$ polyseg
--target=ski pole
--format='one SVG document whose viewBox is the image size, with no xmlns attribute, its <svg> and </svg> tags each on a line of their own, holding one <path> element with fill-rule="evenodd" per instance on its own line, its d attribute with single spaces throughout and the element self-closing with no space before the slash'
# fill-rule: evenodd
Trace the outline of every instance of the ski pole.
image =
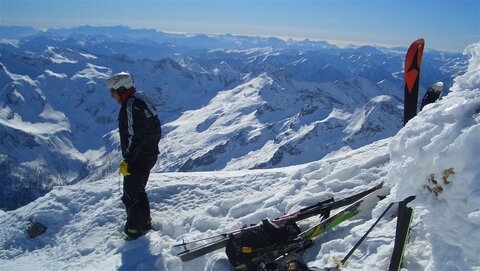
<svg viewBox="0 0 480 271">
<path fill-rule="evenodd" d="M 122 177 L 120 172 L 118 172 L 118 190 L 121 196 L 123 194 L 122 181 Z"/>
<path fill-rule="evenodd" d="M 364 240 L 373 229 L 380 220 L 394 204 L 395 203 L 390 203 L 388 206 L 380 216 L 375 222 L 361 238 L 347 254 L 340 262 L 337 267 L 342 266 L 345 264 L 345 263 L 358 247 Z"/>
</svg>

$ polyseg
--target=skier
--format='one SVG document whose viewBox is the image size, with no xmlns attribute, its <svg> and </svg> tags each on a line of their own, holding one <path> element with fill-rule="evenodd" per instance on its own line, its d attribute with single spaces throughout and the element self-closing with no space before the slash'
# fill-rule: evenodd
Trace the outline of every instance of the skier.
<svg viewBox="0 0 480 271">
<path fill-rule="evenodd" d="M 149 201 L 145 189 L 149 177 L 150 171 L 155 164 L 159 153 L 158 146 L 161 135 L 161 131 L 160 122 L 157 116 L 156 109 L 146 95 L 142 92 L 135 89 L 132 77 L 129 73 L 123 72 L 113 75 L 108 81 L 107 85 L 113 99 L 117 101 L 121 106 L 118 119 L 120 139 L 123 160 L 120 165 L 120 173 L 124 176 L 122 201 L 126 207 L 127 215 L 127 219 L 124 230 L 129 239 L 136 239 L 152 228 L 151 223 Z"/>
<path fill-rule="evenodd" d="M 436 82 L 428 89 L 423 98 L 421 104 L 420 110 L 422 110 L 424 106 L 425 106 L 438 100 L 441 96 L 443 87 L 443 83 L 441 82 Z"/>
</svg>

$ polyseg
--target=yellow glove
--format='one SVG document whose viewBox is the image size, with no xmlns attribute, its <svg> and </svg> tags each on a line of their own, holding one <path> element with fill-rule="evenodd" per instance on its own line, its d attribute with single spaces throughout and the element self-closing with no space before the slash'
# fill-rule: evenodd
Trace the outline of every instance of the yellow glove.
<svg viewBox="0 0 480 271">
<path fill-rule="evenodd" d="M 125 161 L 121 162 L 120 165 L 119 170 L 121 174 L 125 177 L 130 175 L 130 172 L 128 172 L 128 163 Z"/>
</svg>

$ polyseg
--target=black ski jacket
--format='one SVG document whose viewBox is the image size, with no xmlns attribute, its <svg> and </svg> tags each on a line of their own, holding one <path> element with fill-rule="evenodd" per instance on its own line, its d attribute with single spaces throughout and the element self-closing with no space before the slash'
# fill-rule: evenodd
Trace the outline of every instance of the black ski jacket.
<svg viewBox="0 0 480 271">
<path fill-rule="evenodd" d="M 140 91 L 136 91 L 129 96 L 122 102 L 118 120 L 119 122 L 119 129 L 122 153 L 124 159 L 127 163 L 140 164 L 144 161 L 151 161 L 151 159 L 156 158 L 159 153 L 158 144 L 161 137 L 161 128 L 159 118 L 158 120 L 156 109 L 145 94 Z"/>
<path fill-rule="evenodd" d="M 424 107 L 429 104 L 432 103 L 436 102 L 441 96 L 442 91 L 437 91 L 432 88 L 429 88 L 425 94 L 423 98 L 421 103 L 420 110 L 423 110 Z"/>
</svg>

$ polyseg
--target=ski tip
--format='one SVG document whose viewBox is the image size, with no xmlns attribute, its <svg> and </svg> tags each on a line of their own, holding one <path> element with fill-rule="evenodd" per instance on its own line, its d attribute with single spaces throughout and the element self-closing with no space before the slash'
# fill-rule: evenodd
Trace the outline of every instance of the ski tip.
<svg viewBox="0 0 480 271">
<path fill-rule="evenodd" d="M 424 44 L 425 43 L 425 39 L 421 38 L 419 38 L 413 42 L 412 41 L 412 45 L 415 44 Z"/>
</svg>

